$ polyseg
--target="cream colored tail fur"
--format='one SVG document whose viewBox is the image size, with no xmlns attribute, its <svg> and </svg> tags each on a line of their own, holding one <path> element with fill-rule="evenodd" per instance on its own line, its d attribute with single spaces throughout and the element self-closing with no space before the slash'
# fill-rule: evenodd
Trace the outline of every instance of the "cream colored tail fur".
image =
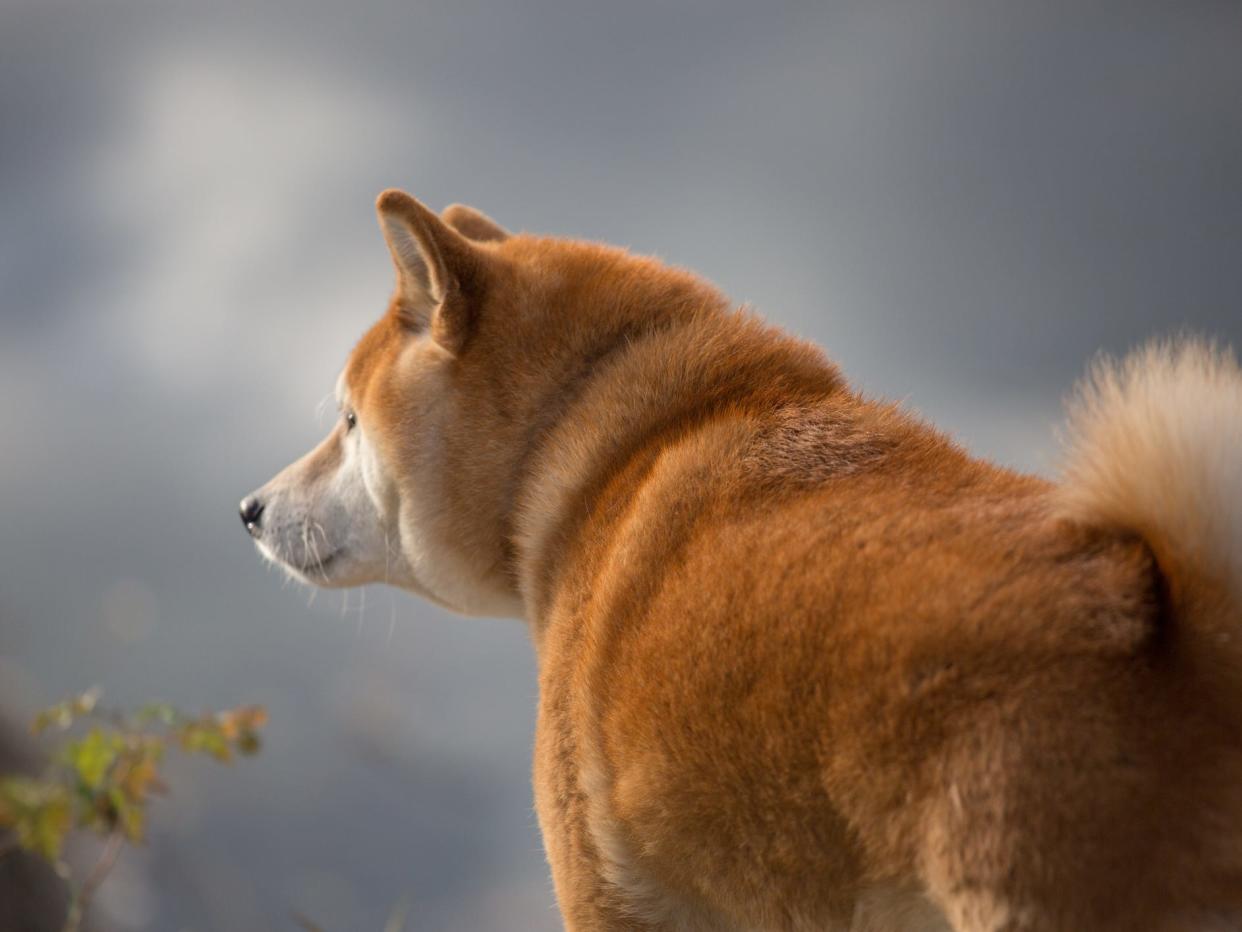
<svg viewBox="0 0 1242 932">
<path fill-rule="evenodd" d="M 1147 541 L 1172 586 L 1175 604 L 1188 588 L 1207 586 L 1236 606 L 1242 605 L 1242 370 L 1231 352 L 1197 339 L 1154 343 L 1120 361 L 1102 359 L 1079 387 L 1069 406 L 1068 451 L 1059 501 L 1065 515 L 1078 521 L 1131 529 Z"/>
</svg>

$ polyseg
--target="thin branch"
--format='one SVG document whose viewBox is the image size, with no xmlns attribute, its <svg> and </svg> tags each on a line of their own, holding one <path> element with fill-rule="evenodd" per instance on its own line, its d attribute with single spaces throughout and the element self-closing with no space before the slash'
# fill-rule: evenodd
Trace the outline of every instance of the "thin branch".
<svg viewBox="0 0 1242 932">
<path fill-rule="evenodd" d="M 105 879 L 115 864 L 124 843 L 124 836 L 118 831 L 114 831 L 108 838 L 103 851 L 82 884 L 71 898 L 63 932 L 78 932 L 86 911 L 95 892 Z"/>
</svg>

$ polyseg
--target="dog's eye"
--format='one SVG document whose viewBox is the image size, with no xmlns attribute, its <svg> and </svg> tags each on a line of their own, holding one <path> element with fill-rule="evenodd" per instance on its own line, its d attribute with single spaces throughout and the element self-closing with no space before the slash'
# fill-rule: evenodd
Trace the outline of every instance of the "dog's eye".
<svg viewBox="0 0 1242 932">
<path fill-rule="evenodd" d="M 351 409 L 343 414 L 347 432 L 352 430 L 356 426 L 357 420 L 356 414 Z"/>
</svg>

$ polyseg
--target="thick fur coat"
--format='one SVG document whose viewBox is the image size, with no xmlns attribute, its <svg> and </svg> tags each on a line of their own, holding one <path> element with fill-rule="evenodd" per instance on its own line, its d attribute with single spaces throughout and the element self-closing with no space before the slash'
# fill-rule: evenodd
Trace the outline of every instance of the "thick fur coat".
<svg viewBox="0 0 1242 932">
<path fill-rule="evenodd" d="M 508 233 L 480 213 L 458 205 L 439 216 L 395 190 L 380 196 L 379 214 L 399 275 L 391 307 L 351 354 L 337 391 L 344 415 L 325 442 L 243 503 L 243 519 L 265 553 L 313 584 L 350 585 L 386 579 L 464 612 L 511 613 L 527 619 L 539 658 L 540 694 L 534 768 L 535 802 L 566 928 L 576 930 L 1193 930 L 1242 929 L 1242 375 L 1229 355 L 1197 343 L 1152 348 L 1121 364 L 1102 364 L 1073 403 L 1066 474 L 1057 484 L 984 463 L 898 407 L 861 397 L 817 348 L 764 324 L 690 273 L 604 246 Z"/>
</svg>

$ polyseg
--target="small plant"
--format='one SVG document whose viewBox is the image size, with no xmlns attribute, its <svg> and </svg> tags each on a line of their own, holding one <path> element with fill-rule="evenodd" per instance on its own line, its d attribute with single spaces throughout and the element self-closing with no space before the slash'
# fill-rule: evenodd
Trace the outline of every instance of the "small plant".
<svg viewBox="0 0 1242 932">
<path fill-rule="evenodd" d="M 0 841 L 0 857 L 20 848 L 33 852 L 49 862 L 69 886 L 69 902 L 63 932 L 78 931 L 93 894 L 105 879 L 124 845 L 143 842 L 148 804 L 153 797 L 168 792 L 159 769 L 170 746 L 189 753 L 206 754 L 222 762 L 230 762 L 236 754 L 249 755 L 260 749 L 259 733 L 268 718 L 265 709 L 254 705 L 195 716 L 187 715 L 166 704 L 151 703 L 128 715 L 99 705 L 100 690 L 93 689 L 39 712 L 31 726 L 35 735 L 55 730 L 67 733 L 79 724 L 85 727 L 75 736 L 65 735 L 41 778 L 0 774 L 0 828 L 12 836 Z M 72 832 L 92 834 L 105 840 L 99 857 L 82 881 L 76 881 L 62 856 L 65 841 Z"/>
</svg>

